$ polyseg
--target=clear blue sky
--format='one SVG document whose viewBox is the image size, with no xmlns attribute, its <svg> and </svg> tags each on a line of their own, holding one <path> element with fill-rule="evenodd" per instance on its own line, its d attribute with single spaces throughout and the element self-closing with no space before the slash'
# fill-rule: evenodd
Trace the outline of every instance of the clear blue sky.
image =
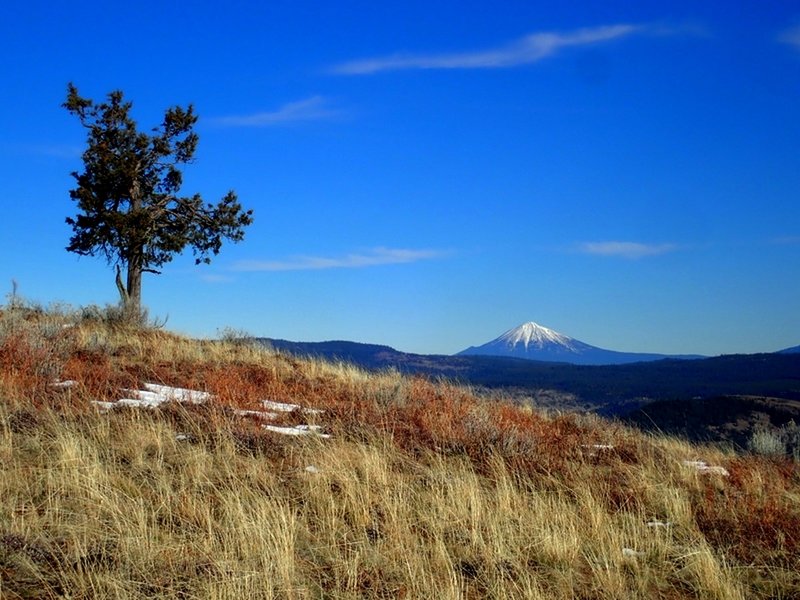
<svg viewBox="0 0 800 600">
<path fill-rule="evenodd" d="M 22 295 L 42 303 L 103 304 L 117 301 L 112 270 L 101 260 L 66 253 L 71 228 L 63 220 L 76 212 L 68 194 L 85 140 L 79 123 L 61 107 L 69 80 L 92 99 L 121 88 L 134 104 L 134 116 L 144 129 L 158 125 L 167 106 L 193 103 L 200 116 L 198 160 L 186 170 L 184 193 L 199 192 L 212 202 L 232 188 L 257 217 L 242 244 L 226 246 L 210 266 L 194 267 L 190 255 L 173 261 L 161 276 L 145 275 L 144 302 L 174 330 L 209 337 L 227 325 L 257 335 L 307 341 L 344 339 L 387 344 L 409 352 L 450 353 L 482 343 L 529 319 L 594 345 L 625 351 L 720 353 L 771 351 L 800 343 L 800 5 L 795 2 L 560 2 L 213 2 L 51 2 L 9 0 L 0 21 L 0 203 L 0 287 L 18 281 Z"/>
</svg>

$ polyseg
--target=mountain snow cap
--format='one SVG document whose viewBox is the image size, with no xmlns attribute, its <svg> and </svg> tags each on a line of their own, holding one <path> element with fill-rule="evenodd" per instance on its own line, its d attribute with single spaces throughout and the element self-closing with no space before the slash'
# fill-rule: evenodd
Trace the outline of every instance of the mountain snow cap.
<svg viewBox="0 0 800 600">
<path fill-rule="evenodd" d="M 572 348 L 575 341 L 574 339 L 531 321 L 523 324 L 506 332 L 499 337 L 496 341 L 504 343 L 511 347 L 522 345 L 527 349 L 530 345 L 537 348 L 542 348 L 548 345 L 557 345 Z"/>
</svg>

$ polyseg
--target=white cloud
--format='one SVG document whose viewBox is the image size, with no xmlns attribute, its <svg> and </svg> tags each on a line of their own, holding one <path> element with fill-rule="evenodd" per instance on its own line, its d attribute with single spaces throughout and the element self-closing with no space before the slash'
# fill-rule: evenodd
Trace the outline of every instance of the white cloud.
<svg viewBox="0 0 800 600">
<path fill-rule="evenodd" d="M 310 121 L 330 119 L 339 116 L 341 112 L 330 107 L 327 100 L 321 96 L 316 96 L 303 100 L 288 103 L 273 111 L 261 112 L 249 115 L 227 116 L 210 119 L 211 122 L 218 125 L 236 127 L 259 127 L 272 126 L 305 121 Z"/>
<path fill-rule="evenodd" d="M 360 268 L 383 265 L 410 263 L 426 260 L 440 258 L 449 254 L 440 250 L 376 248 L 364 253 L 354 253 L 339 257 L 300 256 L 281 260 L 267 260 L 263 261 L 255 260 L 239 261 L 232 268 L 237 271 L 281 271 L 314 270 L 341 268 Z"/>
<path fill-rule="evenodd" d="M 0 150 L 15 153 L 29 154 L 59 158 L 77 158 L 82 155 L 83 149 L 79 146 L 64 144 L 42 143 L 25 143 L 21 144 L 13 143 L 1 143 Z"/>
<path fill-rule="evenodd" d="M 534 33 L 505 46 L 470 52 L 419 55 L 415 54 L 400 54 L 348 62 L 335 66 L 331 69 L 331 73 L 351 75 L 369 74 L 390 70 L 413 69 L 450 69 L 505 68 L 534 63 L 554 54 L 565 48 L 595 44 L 620 39 L 645 30 L 644 25 L 618 24 L 588 28 L 582 28 L 566 33 L 544 32 Z"/>
<path fill-rule="evenodd" d="M 201 274 L 200 277 L 201 280 L 207 283 L 216 284 L 233 282 L 234 278 L 226 275 L 214 274 Z"/>
<path fill-rule="evenodd" d="M 795 47 L 795 49 L 800 50 L 800 25 L 799 25 L 783 31 L 778 37 L 778 41 L 791 45 Z"/>
<path fill-rule="evenodd" d="M 587 254 L 610 257 L 617 257 L 629 259 L 636 259 L 651 256 L 660 255 L 674 251 L 678 249 L 677 245 L 668 243 L 662 244 L 647 244 L 635 242 L 615 241 L 607 241 L 605 242 L 586 242 L 578 245 L 578 251 Z"/>
<path fill-rule="evenodd" d="M 771 242 L 774 244 L 783 245 L 795 245 L 800 244 L 800 236 L 783 236 L 781 237 L 772 238 Z"/>
</svg>

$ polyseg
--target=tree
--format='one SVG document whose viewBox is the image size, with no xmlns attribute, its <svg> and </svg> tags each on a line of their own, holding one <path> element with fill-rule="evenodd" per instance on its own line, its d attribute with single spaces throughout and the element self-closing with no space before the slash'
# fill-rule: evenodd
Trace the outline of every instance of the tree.
<svg viewBox="0 0 800 600">
<path fill-rule="evenodd" d="M 78 185 L 69 194 L 79 207 L 77 216 L 65 219 L 74 231 L 66 250 L 82 255 L 102 256 L 116 268 L 116 282 L 126 318 L 139 319 L 142 313 L 141 296 L 142 276 L 144 272 L 159 274 L 158 269 L 190 246 L 195 256 L 195 264 L 209 263 L 212 255 L 218 254 L 224 239 L 239 243 L 244 237 L 244 228 L 252 223 L 252 210 L 244 211 L 234 191 L 228 192 L 217 205 L 205 204 L 200 195 L 178 196 L 183 177 L 179 166 L 192 162 L 199 139 L 193 128 L 198 118 L 191 104 L 186 109 L 176 106 L 168 109 L 160 126 L 152 130 L 152 135 L 138 131 L 136 123 L 130 116 L 131 102 L 125 102 L 121 90 L 108 93 L 106 102 L 96 103 L 80 96 L 76 87 L 70 82 L 64 107 L 78 118 L 87 132 L 87 146 L 82 156 L 84 171 L 71 173 Z M 121 267 L 127 270 L 126 282 L 122 282 Z"/>
</svg>

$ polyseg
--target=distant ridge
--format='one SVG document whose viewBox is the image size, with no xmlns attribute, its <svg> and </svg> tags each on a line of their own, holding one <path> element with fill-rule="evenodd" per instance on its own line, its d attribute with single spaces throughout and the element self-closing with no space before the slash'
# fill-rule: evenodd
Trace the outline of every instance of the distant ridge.
<svg viewBox="0 0 800 600">
<path fill-rule="evenodd" d="M 557 362 L 585 365 L 609 365 L 670 359 L 689 359 L 704 358 L 699 355 L 674 355 L 620 352 L 596 347 L 570 337 L 531 321 L 507 331 L 495 339 L 477 347 L 473 346 L 457 353 L 462 356 L 471 355 L 497 356 L 521 358 L 540 361 Z"/>
<path fill-rule="evenodd" d="M 442 377 L 482 388 L 498 388 L 536 398 L 547 406 L 568 410 L 591 410 L 608 415 L 620 415 L 655 400 L 690 400 L 725 396 L 757 396 L 800 401 L 800 353 L 773 353 L 745 355 L 727 355 L 695 360 L 655 360 L 608 365 L 588 366 L 566 362 L 540 361 L 511 357 L 476 355 L 421 355 L 402 352 L 388 346 L 347 341 L 297 342 L 266 338 L 253 338 L 253 342 L 271 347 L 278 352 L 354 364 L 370 370 L 395 369 L 403 373 L 437 378 Z"/>
<path fill-rule="evenodd" d="M 779 354 L 789 354 L 800 353 L 800 345 L 788 348 L 778 351 Z"/>
</svg>

